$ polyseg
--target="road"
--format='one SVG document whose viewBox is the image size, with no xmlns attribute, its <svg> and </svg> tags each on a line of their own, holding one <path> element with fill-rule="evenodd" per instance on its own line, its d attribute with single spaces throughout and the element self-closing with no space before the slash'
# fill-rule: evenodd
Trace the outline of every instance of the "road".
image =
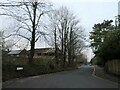
<svg viewBox="0 0 120 90">
<path fill-rule="evenodd" d="M 84 65 L 86 66 L 82 66 L 78 69 L 70 71 L 66 71 L 55 73 L 43 75 L 31 77 L 23 79 L 16 80 L 16 81 L 6 86 L 6 88 L 118 88 L 118 84 L 110 81 L 98 78 L 92 75 L 94 67 L 95 66 L 90 66 Z"/>
</svg>

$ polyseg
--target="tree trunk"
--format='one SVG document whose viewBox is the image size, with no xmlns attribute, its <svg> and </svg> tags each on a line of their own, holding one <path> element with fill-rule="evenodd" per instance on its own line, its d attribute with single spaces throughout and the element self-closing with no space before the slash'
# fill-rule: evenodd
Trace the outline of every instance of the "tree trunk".
<svg viewBox="0 0 120 90">
<path fill-rule="evenodd" d="M 72 29 L 71 27 L 69 37 L 69 41 L 68 54 L 68 61 L 69 65 L 71 65 L 72 53 L 73 49 L 72 51 Z"/>
<path fill-rule="evenodd" d="M 32 29 L 33 29 L 32 34 L 31 47 L 29 57 L 29 63 L 32 64 L 33 62 L 34 53 L 35 41 L 35 30 L 36 30 L 35 26 L 36 22 L 35 24 L 36 20 L 36 12 L 37 6 L 37 2 L 33 2 L 33 17 L 32 26 L 33 24 Z"/>
<path fill-rule="evenodd" d="M 63 22 L 61 25 L 62 29 L 62 33 L 60 34 L 62 34 L 61 43 L 61 50 L 62 56 L 61 57 L 63 68 L 64 66 L 64 29 L 63 31 L 64 27 Z"/>
<path fill-rule="evenodd" d="M 54 34 L 55 46 L 55 57 L 56 63 L 57 65 L 59 61 L 58 60 L 58 52 L 57 43 L 57 39 L 56 30 L 56 26 L 55 29 Z"/>
</svg>

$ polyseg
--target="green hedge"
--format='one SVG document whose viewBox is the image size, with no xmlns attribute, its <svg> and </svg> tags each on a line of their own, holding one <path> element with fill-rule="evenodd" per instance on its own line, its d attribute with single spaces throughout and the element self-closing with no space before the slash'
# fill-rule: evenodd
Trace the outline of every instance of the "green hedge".
<svg viewBox="0 0 120 90">
<path fill-rule="evenodd" d="M 27 58 L 11 57 L 3 57 L 2 62 L 2 80 L 4 81 L 16 78 L 25 77 L 37 75 L 48 73 L 53 72 L 55 72 L 57 67 L 54 61 L 55 60 L 45 60 L 35 59 L 32 65 L 29 65 L 27 61 Z M 17 66 L 22 66 L 23 68 L 23 70 L 17 71 L 16 68 L 17 70 Z"/>
<path fill-rule="evenodd" d="M 2 78 L 3 82 L 9 80 L 16 78 L 26 77 L 40 75 L 40 74 L 44 74 L 56 72 L 61 71 L 68 69 L 68 67 L 64 68 L 63 69 L 61 64 L 57 65 L 56 64 L 55 60 L 48 60 L 50 59 L 46 60 L 36 59 L 34 60 L 32 65 L 28 64 L 27 59 L 27 58 L 11 57 L 3 57 L 2 62 Z M 17 70 L 17 66 L 22 66 L 23 68 L 23 70 L 17 71 L 16 68 Z M 73 68 L 75 67 L 70 67 Z"/>
</svg>

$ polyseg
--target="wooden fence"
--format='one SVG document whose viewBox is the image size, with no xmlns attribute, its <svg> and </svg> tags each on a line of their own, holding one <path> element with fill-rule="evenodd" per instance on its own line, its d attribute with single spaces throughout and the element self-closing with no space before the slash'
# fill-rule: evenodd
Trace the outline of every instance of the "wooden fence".
<svg viewBox="0 0 120 90">
<path fill-rule="evenodd" d="M 106 71 L 113 74 L 120 76 L 120 60 L 110 60 L 106 62 L 105 67 Z"/>
</svg>

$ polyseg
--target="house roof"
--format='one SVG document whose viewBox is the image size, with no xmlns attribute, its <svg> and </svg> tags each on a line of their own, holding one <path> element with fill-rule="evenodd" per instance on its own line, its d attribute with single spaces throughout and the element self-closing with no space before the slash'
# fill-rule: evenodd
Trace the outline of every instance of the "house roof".
<svg viewBox="0 0 120 90">
<path fill-rule="evenodd" d="M 55 53 L 55 49 L 54 48 L 50 48 L 52 49 L 49 49 L 43 52 L 44 53 Z"/>
<path fill-rule="evenodd" d="M 39 49 L 35 49 L 35 52 L 42 53 L 55 53 L 55 48 L 43 48 Z M 60 53 L 61 52 L 58 48 L 58 53 Z"/>
<path fill-rule="evenodd" d="M 35 49 L 35 52 L 42 53 L 48 53 L 48 51 L 50 51 L 54 48 L 38 48 L 40 49 Z"/>
<path fill-rule="evenodd" d="M 2 50 L 2 55 L 6 55 L 10 52 L 8 51 L 6 51 Z"/>
<path fill-rule="evenodd" d="M 20 54 L 22 50 L 13 50 L 8 53 L 10 55 Z"/>
</svg>

